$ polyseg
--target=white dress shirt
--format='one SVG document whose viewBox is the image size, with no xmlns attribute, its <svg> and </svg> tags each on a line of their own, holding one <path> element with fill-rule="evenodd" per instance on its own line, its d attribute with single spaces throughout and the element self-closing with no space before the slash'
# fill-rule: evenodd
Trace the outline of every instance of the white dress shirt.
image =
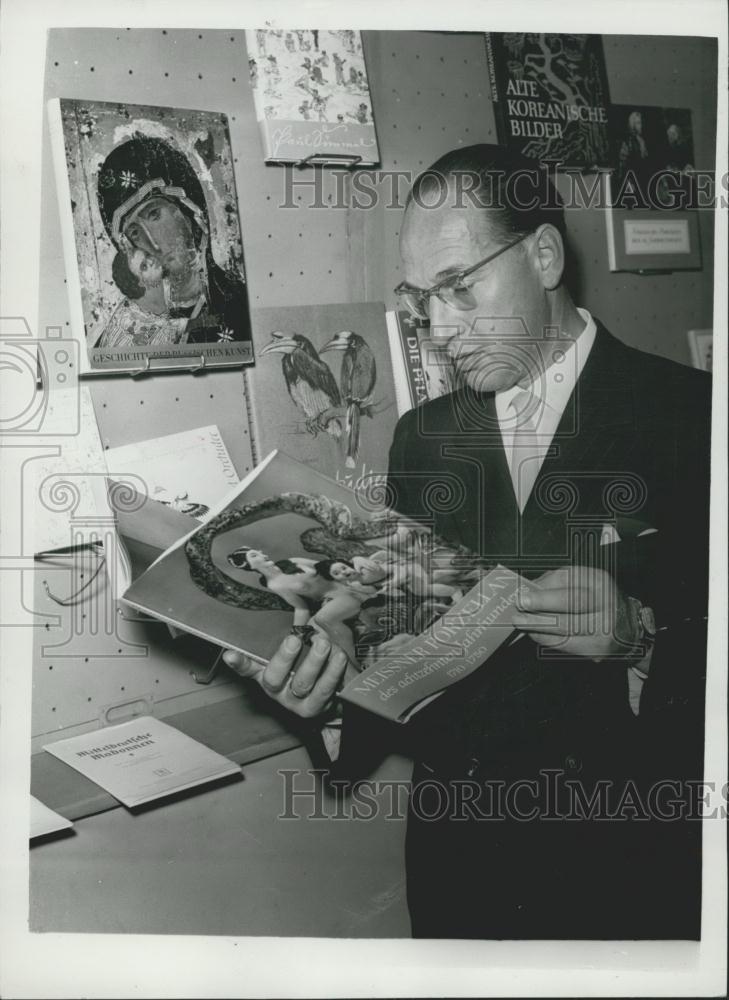
<svg viewBox="0 0 729 1000">
<path fill-rule="evenodd" d="M 596 332 L 595 321 L 587 310 L 578 307 L 578 311 L 586 326 L 574 341 L 555 340 L 553 348 L 553 363 L 526 387 L 515 386 L 507 390 L 495 394 L 494 401 L 507 460 L 511 470 L 518 421 L 511 404 L 522 394 L 527 392 L 531 398 L 530 410 L 536 424 L 537 458 L 532 475 L 532 484 L 550 448 L 552 440 L 594 343 Z M 527 498 L 522 497 L 522 510 Z"/>
</svg>

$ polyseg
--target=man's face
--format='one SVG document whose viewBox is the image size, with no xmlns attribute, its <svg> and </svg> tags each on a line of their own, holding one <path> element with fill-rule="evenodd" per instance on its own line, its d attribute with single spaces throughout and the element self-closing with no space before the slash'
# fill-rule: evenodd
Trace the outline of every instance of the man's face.
<svg viewBox="0 0 729 1000">
<path fill-rule="evenodd" d="M 431 337 L 446 343 L 460 380 L 480 392 L 503 391 L 520 382 L 526 384 L 538 374 L 541 356 L 539 350 L 545 326 L 550 325 L 550 309 L 535 246 L 536 235 L 531 235 L 467 278 L 476 305 L 464 311 L 448 305 L 435 295 L 430 298 Z M 430 209 L 411 203 L 406 212 L 400 246 L 405 269 L 405 281 L 424 290 L 446 277 L 473 265 L 508 243 L 490 223 L 488 211 L 469 204 L 462 207 L 452 207 L 453 197 L 450 192 L 446 204 L 436 209 Z"/>
<path fill-rule="evenodd" d="M 166 275 L 177 275 L 189 270 L 195 250 L 192 225 L 180 208 L 172 201 L 160 196 L 152 196 L 146 200 L 129 215 L 123 226 L 124 234 L 133 246 L 143 251 L 150 257 L 156 260 Z"/>
</svg>

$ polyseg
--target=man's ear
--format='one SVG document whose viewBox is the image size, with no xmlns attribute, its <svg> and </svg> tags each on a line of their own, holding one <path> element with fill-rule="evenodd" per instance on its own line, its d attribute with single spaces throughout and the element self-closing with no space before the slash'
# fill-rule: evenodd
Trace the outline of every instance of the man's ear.
<svg viewBox="0 0 729 1000">
<path fill-rule="evenodd" d="M 536 255 L 536 261 L 543 287 L 548 290 L 555 290 L 562 280 L 565 264 L 565 252 L 563 240 L 559 231 L 552 224 L 545 224 L 536 231 L 535 251 Z"/>
</svg>

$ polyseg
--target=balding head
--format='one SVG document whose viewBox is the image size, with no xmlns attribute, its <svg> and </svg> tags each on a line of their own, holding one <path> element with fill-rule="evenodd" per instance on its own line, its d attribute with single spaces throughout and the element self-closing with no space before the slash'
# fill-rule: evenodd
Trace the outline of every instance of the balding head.
<svg viewBox="0 0 729 1000">
<path fill-rule="evenodd" d="M 562 201 L 546 171 L 538 162 L 513 154 L 502 146 L 478 144 L 457 149 L 445 154 L 417 177 L 409 194 L 406 205 L 429 209 L 443 207 L 466 208 L 470 206 L 488 213 L 490 227 L 506 242 L 517 236 L 535 231 L 540 225 L 551 224 L 564 236 L 565 227 Z"/>
</svg>

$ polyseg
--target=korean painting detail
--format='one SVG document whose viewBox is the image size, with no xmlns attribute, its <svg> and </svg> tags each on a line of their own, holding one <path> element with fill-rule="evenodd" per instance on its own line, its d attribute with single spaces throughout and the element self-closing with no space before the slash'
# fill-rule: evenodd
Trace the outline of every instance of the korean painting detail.
<svg viewBox="0 0 729 1000">
<path fill-rule="evenodd" d="M 92 364 L 105 368 L 112 360 L 124 360 L 124 351 L 203 355 L 215 344 L 210 362 L 230 360 L 250 352 L 250 320 L 227 116 L 211 112 L 63 100 L 60 104 L 86 340 Z"/>
</svg>

